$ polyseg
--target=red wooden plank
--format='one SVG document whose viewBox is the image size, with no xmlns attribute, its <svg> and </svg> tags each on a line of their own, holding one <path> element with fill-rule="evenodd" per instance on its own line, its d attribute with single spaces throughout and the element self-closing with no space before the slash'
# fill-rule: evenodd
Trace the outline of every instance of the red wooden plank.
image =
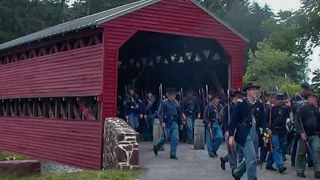
<svg viewBox="0 0 320 180">
<path fill-rule="evenodd" d="M 29 97 L 50 96 L 54 94 L 66 95 L 70 94 L 79 95 L 99 95 L 102 91 L 102 79 L 101 75 L 102 71 L 102 59 L 103 61 L 102 45 L 99 45 L 73 50 L 48 56 L 44 56 L 15 63 L 11 63 L 6 65 L 0 66 L 0 83 L 4 85 L 0 87 L 0 98 L 24 97 L 28 96 Z"/>
<path fill-rule="evenodd" d="M 0 142 L 0 150 L 6 150 L 17 153 L 24 154 L 37 158 L 56 161 L 83 168 L 98 169 L 100 168 L 101 149 L 100 151 L 101 143 L 101 133 L 100 122 L 96 121 L 69 121 L 48 119 L 36 118 L 10 117 L 0 117 Z"/>
</svg>

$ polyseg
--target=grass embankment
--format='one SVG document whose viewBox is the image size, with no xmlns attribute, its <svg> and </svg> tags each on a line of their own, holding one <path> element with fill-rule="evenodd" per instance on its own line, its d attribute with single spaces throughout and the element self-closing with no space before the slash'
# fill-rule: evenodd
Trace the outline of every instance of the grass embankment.
<svg viewBox="0 0 320 180">
<path fill-rule="evenodd" d="M 5 152 L 0 152 L 0 159 L 5 159 L 11 157 L 15 157 L 16 160 L 23 160 L 28 159 L 28 157 L 24 155 L 18 155 L 13 153 Z"/>
<path fill-rule="evenodd" d="M 113 170 L 109 171 L 88 171 L 80 172 L 68 173 L 64 173 L 44 174 L 31 176 L 23 177 L 19 177 L 12 175 L 0 175 L 0 179 L 3 180 L 134 180 L 138 178 L 140 174 L 139 171 L 120 171 Z"/>
</svg>

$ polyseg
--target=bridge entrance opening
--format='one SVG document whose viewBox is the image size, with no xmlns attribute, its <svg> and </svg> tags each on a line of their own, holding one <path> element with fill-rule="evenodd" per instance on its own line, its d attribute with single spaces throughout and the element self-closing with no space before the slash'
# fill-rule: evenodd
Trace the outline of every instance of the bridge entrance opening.
<svg viewBox="0 0 320 180">
<path fill-rule="evenodd" d="M 125 86 L 129 84 L 134 84 L 136 90 L 139 95 L 146 90 L 152 90 L 157 96 L 159 92 L 159 85 L 162 84 L 164 93 L 167 87 L 174 87 L 177 91 L 181 89 L 191 89 L 197 92 L 208 85 L 209 89 L 218 92 L 222 97 L 230 84 L 230 57 L 223 48 L 216 40 L 210 39 L 176 35 L 151 32 L 138 31 L 119 49 L 118 76 L 118 95 L 125 95 Z"/>
</svg>

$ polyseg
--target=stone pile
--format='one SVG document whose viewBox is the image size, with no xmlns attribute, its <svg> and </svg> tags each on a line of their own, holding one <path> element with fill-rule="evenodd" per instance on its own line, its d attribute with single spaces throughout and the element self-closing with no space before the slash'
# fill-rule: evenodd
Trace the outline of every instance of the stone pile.
<svg viewBox="0 0 320 180">
<path fill-rule="evenodd" d="M 139 134 L 134 130 L 123 120 L 119 118 L 115 117 L 116 118 L 106 118 L 104 126 L 104 141 L 103 164 L 103 169 L 135 169 L 139 168 L 139 143 L 138 145 L 139 138 Z"/>
</svg>

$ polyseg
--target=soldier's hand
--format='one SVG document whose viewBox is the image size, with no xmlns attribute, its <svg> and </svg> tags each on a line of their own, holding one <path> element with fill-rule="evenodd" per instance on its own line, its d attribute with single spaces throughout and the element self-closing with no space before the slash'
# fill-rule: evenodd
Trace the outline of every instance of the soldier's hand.
<svg viewBox="0 0 320 180">
<path fill-rule="evenodd" d="M 304 133 L 303 132 L 300 136 L 302 140 L 307 141 L 307 135 Z"/>
<path fill-rule="evenodd" d="M 183 125 L 180 125 L 180 130 L 183 130 Z"/>
<path fill-rule="evenodd" d="M 162 128 L 165 128 L 166 127 L 165 123 L 163 123 L 161 124 Z"/>
<path fill-rule="evenodd" d="M 128 121 L 129 117 L 127 116 L 125 116 L 125 120 Z"/>
<path fill-rule="evenodd" d="M 199 113 L 197 117 L 199 120 L 201 118 L 200 113 Z"/>
<path fill-rule="evenodd" d="M 234 140 L 234 136 L 229 136 L 229 138 L 228 142 L 231 147 L 234 145 L 235 141 Z"/>
<path fill-rule="evenodd" d="M 269 129 L 267 131 L 269 136 L 270 135 L 271 136 L 272 135 L 272 131 Z"/>
<path fill-rule="evenodd" d="M 291 107 L 291 102 L 289 100 L 285 102 L 285 105 Z"/>
<path fill-rule="evenodd" d="M 228 138 L 229 136 L 229 132 L 227 130 L 224 134 L 225 138 Z"/>
<path fill-rule="evenodd" d="M 208 128 L 211 128 L 211 123 L 208 123 Z"/>
<path fill-rule="evenodd" d="M 143 114 L 140 114 L 140 119 L 144 118 L 143 117 Z"/>
<path fill-rule="evenodd" d="M 186 117 L 184 113 L 183 112 L 182 116 L 185 121 Z"/>
<path fill-rule="evenodd" d="M 147 119 L 147 115 L 144 115 L 144 119 Z"/>
</svg>

